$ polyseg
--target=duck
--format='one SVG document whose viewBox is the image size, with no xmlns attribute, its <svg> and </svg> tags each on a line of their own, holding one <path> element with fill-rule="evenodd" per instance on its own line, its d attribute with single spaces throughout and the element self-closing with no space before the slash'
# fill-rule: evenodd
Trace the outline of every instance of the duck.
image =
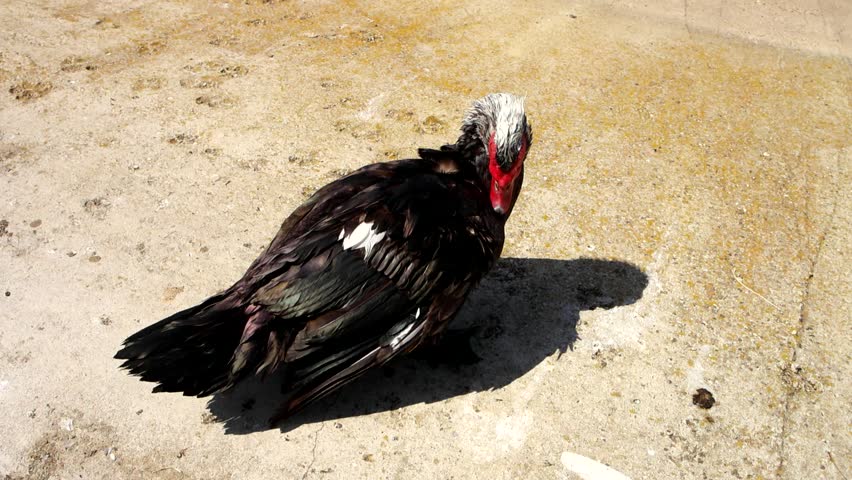
<svg viewBox="0 0 852 480">
<path fill-rule="evenodd" d="M 287 217 L 266 249 L 231 287 L 190 308 L 177 312 L 129 336 L 115 356 L 129 373 L 155 385 L 153 392 L 180 392 L 188 396 L 202 397 L 229 391 L 247 378 L 278 373 L 286 396 L 270 423 L 277 423 L 368 372 L 400 356 L 439 345 L 468 296 L 500 257 L 504 244 L 506 223 L 521 192 L 525 162 L 533 139 L 522 96 L 495 92 L 475 101 L 464 116 L 458 141 L 433 149 L 419 148 L 417 158 L 370 164 L 323 186 Z"/>
</svg>

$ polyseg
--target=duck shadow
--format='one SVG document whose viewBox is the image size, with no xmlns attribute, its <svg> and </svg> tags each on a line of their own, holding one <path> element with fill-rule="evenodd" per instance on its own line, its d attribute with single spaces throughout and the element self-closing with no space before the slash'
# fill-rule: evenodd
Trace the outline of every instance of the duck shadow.
<svg viewBox="0 0 852 480">
<path fill-rule="evenodd" d="M 570 260 L 526 258 L 505 258 L 500 260 L 470 297 L 450 328 L 478 327 L 471 338 L 471 348 L 482 360 L 472 364 L 445 364 L 413 355 L 393 361 L 384 367 L 370 372 L 337 392 L 311 405 L 276 427 L 270 427 L 268 421 L 287 397 L 280 391 L 281 379 L 273 376 L 264 381 L 249 380 L 228 393 L 215 395 L 208 404 L 208 409 L 224 426 L 227 434 L 244 434 L 276 428 L 286 432 L 302 425 L 392 410 L 419 403 L 432 403 L 472 392 L 502 388 L 523 375 L 555 352 L 566 353 L 579 338 L 576 329 L 582 310 L 606 309 L 633 304 L 640 299 L 648 283 L 648 276 L 637 267 L 626 262 L 585 258 Z"/>
</svg>

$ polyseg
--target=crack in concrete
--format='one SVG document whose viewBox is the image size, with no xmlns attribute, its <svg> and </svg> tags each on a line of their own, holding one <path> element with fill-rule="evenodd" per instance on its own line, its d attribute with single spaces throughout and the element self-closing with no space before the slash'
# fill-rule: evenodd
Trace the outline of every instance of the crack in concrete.
<svg viewBox="0 0 852 480">
<path fill-rule="evenodd" d="M 798 326 L 794 335 L 795 343 L 791 357 L 790 366 L 795 365 L 803 343 L 803 332 L 809 320 L 809 300 L 815 271 L 821 257 L 826 238 L 829 232 L 833 227 L 840 191 L 839 182 L 836 177 L 841 175 L 840 151 L 836 153 L 837 166 L 835 172 L 835 181 L 833 182 L 832 203 L 826 226 L 819 235 L 816 250 L 811 259 L 805 284 L 800 310 Z M 789 433 L 789 412 L 792 401 L 799 389 L 787 387 L 782 415 L 782 421 L 779 450 L 779 464 L 776 470 L 777 478 L 782 479 L 786 462 L 786 440 Z"/>
<path fill-rule="evenodd" d="M 305 480 L 311 471 L 316 459 L 316 454 L 318 439 L 320 433 L 324 428 L 326 422 L 322 422 L 320 426 L 316 431 L 314 435 L 314 443 L 312 449 L 312 456 L 311 460 L 307 466 L 301 478 L 303 480 Z"/>
<path fill-rule="evenodd" d="M 683 18 L 684 26 L 687 32 L 690 39 L 692 38 L 692 35 L 688 20 L 688 0 L 683 0 Z"/>
<path fill-rule="evenodd" d="M 844 480 L 848 480 L 848 478 L 841 467 L 838 465 L 833 456 L 831 452 L 832 451 L 826 451 L 827 455 L 830 461 Z"/>
</svg>

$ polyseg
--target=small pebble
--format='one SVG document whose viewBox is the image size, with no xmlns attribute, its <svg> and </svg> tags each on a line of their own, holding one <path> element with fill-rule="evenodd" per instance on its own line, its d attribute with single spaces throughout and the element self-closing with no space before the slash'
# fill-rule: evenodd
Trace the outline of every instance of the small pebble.
<svg viewBox="0 0 852 480">
<path fill-rule="evenodd" d="M 60 427 L 64 430 L 69 431 L 73 431 L 73 419 L 69 418 L 62 418 L 60 422 Z"/>
<path fill-rule="evenodd" d="M 715 399 L 713 395 L 709 390 L 700 387 L 692 397 L 693 404 L 701 408 L 706 409 L 710 409 L 715 403 Z"/>
</svg>

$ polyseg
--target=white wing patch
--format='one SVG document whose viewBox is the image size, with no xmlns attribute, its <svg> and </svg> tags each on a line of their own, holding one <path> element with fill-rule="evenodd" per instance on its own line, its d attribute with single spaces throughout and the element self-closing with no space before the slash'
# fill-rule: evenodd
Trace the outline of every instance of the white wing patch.
<svg viewBox="0 0 852 480">
<path fill-rule="evenodd" d="M 363 248 L 365 249 L 365 257 L 369 256 L 374 246 L 380 242 L 386 236 L 385 232 L 379 232 L 373 226 L 373 222 L 361 222 L 348 236 L 343 229 L 339 237 L 342 241 L 344 250 Z"/>
<path fill-rule="evenodd" d="M 415 326 L 417 322 L 412 322 L 391 339 L 388 345 L 392 348 L 396 348 L 409 334 Z"/>
</svg>

